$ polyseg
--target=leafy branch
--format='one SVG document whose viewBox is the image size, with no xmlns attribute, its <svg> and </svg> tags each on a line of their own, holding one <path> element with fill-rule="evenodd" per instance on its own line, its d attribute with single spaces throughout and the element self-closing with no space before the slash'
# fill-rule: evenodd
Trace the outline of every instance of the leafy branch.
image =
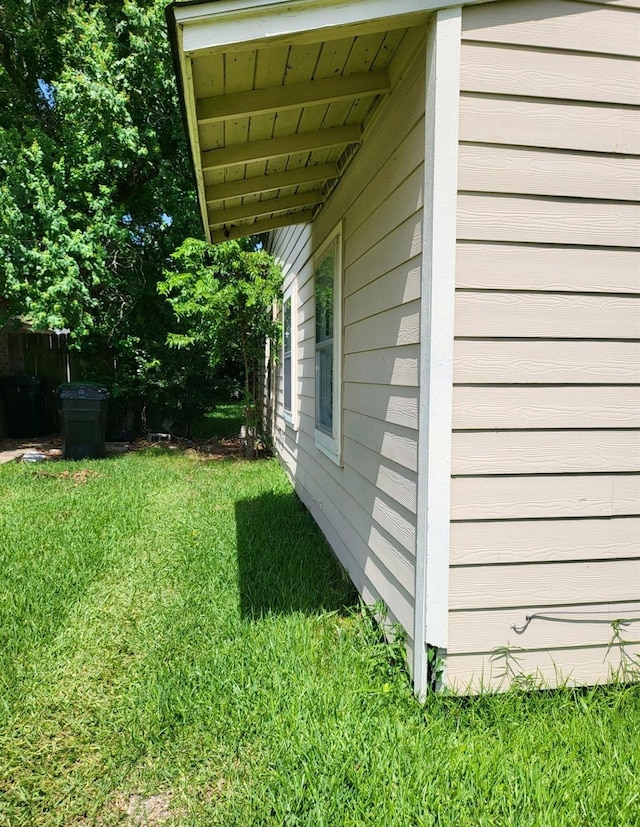
<svg viewBox="0 0 640 827">
<path fill-rule="evenodd" d="M 166 297 L 182 330 L 168 336 L 167 343 L 174 348 L 205 347 L 212 369 L 235 356 L 240 365 L 244 395 L 247 456 L 255 455 L 255 442 L 264 432 L 259 401 L 266 340 L 277 340 L 280 334 L 279 324 L 273 319 L 272 306 L 280 294 L 282 278 L 281 271 L 272 256 L 248 239 L 212 245 L 189 237 L 172 256 L 173 268 L 165 271 L 164 280 L 158 283 L 158 291 Z"/>
</svg>

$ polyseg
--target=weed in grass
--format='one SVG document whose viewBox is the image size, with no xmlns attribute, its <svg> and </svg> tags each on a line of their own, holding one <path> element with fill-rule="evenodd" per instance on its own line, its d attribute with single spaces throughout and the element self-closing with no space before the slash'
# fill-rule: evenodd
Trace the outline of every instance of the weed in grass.
<svg viewBox="0 0 640 827">
<path fill-rule="evenodd" d="M 640 658 L 629 653 L 628 648 L 630 641 L 626 640 L 622 635 L 631 621 L 627 619 L 620 618 L 611 621 L 612 636 L 608 646 L 607 653 L 615 646 L 620 654 L 620 662 L 615 677 L 620 683 L 640 682 Z"/>
<path fill-rule="evenodd" d="M 383 640 L 377 614 L 360 606 L 317 529 L 274 462 L 202 463 L 198 458 L 167 450 L 142 452 L 85 464 L 94 474 L 76 485 L 72 477 L 42 477 L 13 464 L 0 467 L 0 636 L 0 825 L 14 827 L 106 827 L 157 823 L 159 827 L 308 825 L 312 827 L 474 827 L 493 824 L 508 827 L 633 827 L 640 823 L 640 752 L 633 734 L 640 726 L 640 686 L 632 685 L 532 693 L 513 689 L 498 696 L 463 698 L 431 694 L 421 706 L 411 695 L 399 643 Z M 78 466 L 60 463 L 58 469 L 74 474 Z"/>
</svg>

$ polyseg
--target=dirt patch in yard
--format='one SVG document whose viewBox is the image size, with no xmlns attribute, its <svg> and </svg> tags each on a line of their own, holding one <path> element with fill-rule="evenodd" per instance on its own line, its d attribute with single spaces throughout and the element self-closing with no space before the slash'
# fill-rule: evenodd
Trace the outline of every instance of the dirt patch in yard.
<svg viewBox="0 0 640 827">
<path fill-rule="evenodd" d="M 96 817 L 90 819 L 83 817 L 79 820 L 74 821 L 75 827 L 135 827 L 173 827 L 180 824 L 184 811 L 172 805 L 173 796 L 171 792 L 164 792 L 151 795 L 144 795 L 139 793 L 119 794 L 110 800 Z"/>
<path fill-rule="evenodd" d="M 217 460 L 229 458 L 243 458 L 245 455 L 245 446 L 241 439 L 237 438 L 223 438 L 197 443 L 192 443 L 185 452 L 195 455 L 204 460 Z"/>
<path fill-rule="evenodd" d="M 176 451 L 205 460 L 220 460 L 232 458 L 244 458 L 245 448 L 243 441 L 238 437 L 227 437 L 201 440 L 174 439 L 170 441 L 153 442 L 142 439 L 130 443 L 130 450 L 136 451 L 145 450 L 156 450 L 160 452 Z"/>
<path fill-rule="evenodd" d="M 158 827 L 169 820 L 173 815 L 170 808 L 171 800 L 171 794 L 158 794 L 145 797 L 137 794 L 132 794 L 124 804 L 123 809 L 127 816 L 127 827 Z"/>
<path fill-rule="evenodd" d="M 35 476 L 42 477 L 54 478 L 72 481 L 76 486 L 85 484 L 91 479 L 99 476 L 98 472 L 87 468 L 83 468 L 73 472 L 66 470 L 56 473 L 40 470 L 35 471 Z"/>
<path fill-rule="evenodd" d="M 175 439 L 159 442 L 140 439 L 129 442 L 105 442 L 105 453 L 107 457 L 115 456 L 132 451 L 150 450 L 183 452 L 207 461 L 243 458 L 245 453 L 244 442 L 238 437 L 229 437 L 201 440 Z M 42 456 L 38 461 L 58 460 L 62 458 L 62 443 L 60 437 L 52 436 L 35 439 L 0 439 L 0 463 L 14 461 L 23 461 L 26 455 L 37 454 Z"/>
<path fill-rule="evenodd" d="M 61 445 L 61 439 L 56 435 L 47 437 L 32 439 L 0 439 L 0 463 L 12 461 L 20 461 L 24 455 L 33 452 L 44 455 L 45 459 L 56 459 L 60 458 L 62 454 Z"/>
</svg>

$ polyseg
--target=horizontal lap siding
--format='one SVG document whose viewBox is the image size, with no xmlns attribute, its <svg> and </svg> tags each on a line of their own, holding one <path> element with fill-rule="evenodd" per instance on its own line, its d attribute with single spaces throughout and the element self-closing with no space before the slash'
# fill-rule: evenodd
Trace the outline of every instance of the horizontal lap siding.
<svg viewBox="0 0 640 827">
<path fill-rule="evenodd" d="M 498 691 L 507 690 L 516 680 L 523 685 L 546 687 L 562 685 L 581 686 L 613 680 L 634 680 L 638 670 L 634 666 L 640 656 L 640 644 L 631 642 L 623 645 L 584 646 L 560 649 L 513 649 L 505 648 L 481 659 L 475 654 L 467 654 L 450 657 L 447 662 L 447 681 L 461 693 L 480 692 L 486 690 Z"/>
<path fill-rule="evenodd" d="M 275 232 L 271 248 L 284 266 L 285 288 L 294 285 L 296 312 L 296 429 L 285 423 L 281 415 L 276 416 L 275 445 L 299 493 L 367 603 L 382 600 L 388 608 L 390 621 L 400 623 L 413 635 L 417 490 L 417 423 L 420 277 L 421 271 L 424 128 L 424 57 L 422 53 L 400 82 L 343 179 L 311 226 Z M 314 439 L 315 393 L 315 309 L 313 275 L 313 253 L 340 220 L 344 222 L 342 442 L 342 463 L 339 467 L 317 449 Z M 414 648 L 410 638 L 407 649 L 409 659 Z"/>
<path fill-rule="evenodd" d="M 635 472 L 640 465 L 640 431 L 634 434 L 635 438 L 631 444 L 627 430 L 599 430 L 549 430 L 483 431 L 481 441 L 475 432 L 456 432 L 453 439 L 452 458 L 452 474 L 457 475 L 502 474 L 563 474 L 569 466 L 576 473 Z"/>
<path fill-rule="evenodd" d="M 516 675 L 531 675 L 553 685 L 564 678 L 580 684 L 606 680 L 640 644 L 640 259 L 640 124 L 639 13 L 635 8 L 567 0 L 508 1 L 469 6 L 463 12 L 452 470 L 450 642 L 446 682 L 457 689 L 506 686 Z M 630 643 L 621 647 L 613 639 L 613 621 L 630 619 L 621 636 Z"/>
</svg>

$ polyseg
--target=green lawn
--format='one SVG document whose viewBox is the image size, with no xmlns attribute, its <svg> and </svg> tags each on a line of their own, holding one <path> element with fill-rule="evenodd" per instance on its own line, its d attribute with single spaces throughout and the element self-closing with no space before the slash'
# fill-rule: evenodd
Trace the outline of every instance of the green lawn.
<svg viewBox="0 0 640 827">
<path fill-rule="evenodd" d="M 218 403 L 211 411 L 202 415 L 192 426 L 191 430 L 193 438 L 208 438 L 213 436 L 224 437 L 237 436 L 240 432 L 241 427 L 244 422 L 244 406 L 242 402 Z"/>
<path fill-rule="evenodd" d="M 351 588 L 275 462 L 205 461 L 191 455 L 159 449 L 98 462 L 0 465 L 0 824 L 4 827 L 140 825 L 371 827 L 515 825 L 522 827 L 621 827 L 640 824 L 640 686 L 474 698 L 432 697 L 423 708 L 413 700 L 399 662 L 379 638 L 366 612 L 359 611 Z"/>
</svg>

